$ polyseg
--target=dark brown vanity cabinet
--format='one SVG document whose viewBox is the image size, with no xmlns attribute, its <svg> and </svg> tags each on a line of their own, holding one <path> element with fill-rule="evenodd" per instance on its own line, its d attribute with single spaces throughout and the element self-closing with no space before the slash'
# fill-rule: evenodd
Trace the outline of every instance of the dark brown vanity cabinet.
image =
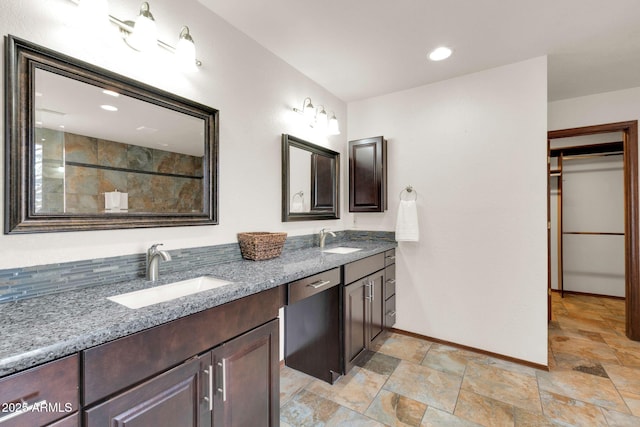
<svg viewBox="0 0 640 427">
<path fill-rule="evenodd" d="M 52 362 L 11 375 L 0 380 L 0 423 L 1 427 L 42 426 L 49 426 L 70 427 L 79 425 L 77 414 L 79 407 L 79 359 L 77 355 L 72 355 Z"/>
<path fill-rule="evenodd" d="M 86 426 L 140 427 L 157 426 L 203 427 L 208 426 L 275 426 L 279 424 L 278 396 L 279 392 L 278 333 L 278 320 L 274 320 L 250 331 L 149 380 L 97 405 L 86 411 Z"/>
<path fill-rule="evenodd" d="M 345 373 L 351 369 L 359 355 L 367 349 L 371 348 L 373 343 L 380 335 L 384 329 L 384 318 L 385 300 L 384 296 L 385 274 L 385 259 L 384 254 L 378 254 L 344 265 L 344 281 L 346 285 L 343 292 L 344 344 L 344 357 Z"/>
<path fill-rule="evenodd" d="M 349 212 L 384 212 L 387 208 L 387 141 L 381 136 L 349 141 Z"/>
<path fill-rule="evenodd" d="M 88 427 L 99 426 L 132 427 L 141 426 L 277 426 L 279 422 L 278 310 L 282 297 L 279 289 L 275 288 L 240 299 L 83 351 L 82 367 L 83 381 L 84 425 Z"/>
<path fill-rule="evenodd" d="M 385 267 L 384 274 L 385 278 L 384 283 L 384 327 L 387 329 L 392 327 L 396 321 L 396 277 L 395 254 L 395 249 L 385 252 Z"/>
</svg>

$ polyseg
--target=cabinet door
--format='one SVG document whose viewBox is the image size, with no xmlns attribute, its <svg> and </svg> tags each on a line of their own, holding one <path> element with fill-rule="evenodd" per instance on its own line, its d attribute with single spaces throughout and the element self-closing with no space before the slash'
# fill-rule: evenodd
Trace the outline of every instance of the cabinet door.
<svg viewBox="0 0 640 427">
<path fill-rule="evenodd" d="M 64 417 L 77 410 L 79 405 L 79 374 L 79 358 L 76 354 L 21 372 L 0 379 L 0 426 L 5 427 L 38 426 L 47 424 Z"/>
<path fill-rule="evenodd" d="M 367 307 L 368 302 L 365 298 L 365 294 L 368 290 L 367 283 L 367 278 L 356 281 L 344 288 L 344 325 L 345 355 L 345 373 L 349 371 L 354 365 L 354 361 L 359 354 L 367 348 L 367 341 L 366 337 L 367 333 L 366 322 Z"/>
<path fill-rule="evenodd" d="M 215 392 L 213 412 L 214 426 L 255 427 L 266 426 L 277 427 L 279 423 L 279 371 L 278 320 L 275 319 L 214 349 L 212 353 L 215 376 Z"/>
<path fill-rule="evenodd" d="M 151 379 L 92 408 L 85 411 L 85 425 L 90 427 L 94 426 L 99 427 L 109 426 L 114 427 L 172 427 L 179 426 L 184 427 L 205 425 L 200 422 L 200 406 L 209 406 L 200 391 L 201 387 L 200 372 L 201 362 L 199 358 L 195 358 L 183 364 Z"/>
<path fill-rule="evenodd" d="M 349 212 L 384 212 L 386 208 L 386 140 L 382 137 L 378 137 L 349 141 Z"/>
<path fill-rule="evenodd" d="M 384 291 L 384 269 L 382 271 L 375 273 L 367 278 L 368 285 L 367 324 L 367 348 L 370 348 L 374 340 L 382 333 L 384 326 L 384 315 L 385 301 L 383 293 Z"/>
</svg>

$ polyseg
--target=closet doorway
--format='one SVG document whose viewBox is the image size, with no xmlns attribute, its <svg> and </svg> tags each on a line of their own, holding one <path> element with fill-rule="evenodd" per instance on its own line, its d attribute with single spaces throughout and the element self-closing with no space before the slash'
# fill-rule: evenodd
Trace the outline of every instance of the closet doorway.
<svg viewBox="0 0 640 427">
<path fill-rule="evenodd" d="M 617 250 L 624 258 L 624 268 L 620 267 L 620 274 L 624 269 L 624 278 L 619 277 L 616 285 L 616 271 L 601 274 L 608 277 L 613 295 L 625 295 L 626 319 L 626 336 L 640 342 L 640 251 L 638 229 L 639 211 L 638 190 L 638 132 L 637 121 L 616 123 L 553 131 L 548 132 L 549 177 L 548 182 L 548 259 L 549 319 L 551 315 L 551 289 L 564 290 L 563 273 L 554 268 L 557 259 L 561 267 L 563 263 L 561 249 L 564 241 L 575 247 L 583 247 L 587 237 L 591 238 L 592 247 L 605 253 Z M 622 157 L 622 181 L 618 190 L 624 205 L 617 208 L 622 211 L 618 213 L 613 212 L 613 217 L 621 216 L 619 223 L 611 226 L 604 225 L 605 230 L 571 230 L 563 233 L 562 220 L 554 228 L 560 229 L 559 251 L 555 253 L 552 264 L 552 249 L 556 244 L 558 233 L 551 234 L 552 222 L 553 217 L 562 218 L 562 212 L 557 211 L 559 205 L 551 202 L 562 197 L 562 180 L 558 177 L 564 169 L 565 173 L 572 171 L 579 172 L 587 165 L 600 172 L 590 176 L 597 179 L 608 180 L 615 179 L 616 161 Z M 580 137 L 581 140 L 609 136 L 605 134 L 611 134 L 616 136 L 617 141 L 589 143 L 577 142 L 562 144 L 566 148 L 558 149 L 558 142 Z M 578 179 L 571 181 L 575 188 L 591 185 L 595 187 L 602 184 L 601 191 L 606 191 L 606 184 Z M 583 293 L 598 293 L 596 281 L 582 280 Z M 574 266 L 578 263 L 584 263 L 589 256 L 600 257 L 597 253 L 585 254 L 571 260 Z M 582 218 L 598 217 L 598 212 L 588 212 Z M 554 180 L 558 183 L 556 199 L 552 193 Z M 579 206 L 570 206 L 575 211 L 580 210 Z M 607 213 L 607 207 L 603 207 L 602 213 Z M 576 284 L 569 284 L 576 290 Z M 563 164 L 563 160 L 569 160 Z"/>
</svg>

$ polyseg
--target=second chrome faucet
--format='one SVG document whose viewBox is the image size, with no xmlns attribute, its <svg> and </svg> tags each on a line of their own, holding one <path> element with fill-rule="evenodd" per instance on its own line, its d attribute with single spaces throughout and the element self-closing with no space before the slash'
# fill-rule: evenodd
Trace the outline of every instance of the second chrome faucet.
<svg viewBox="0 0 640 427">
<path fill-rule="evenodd" d="M 334 237 L 336 237 L 336 234 L 324 228 L 322 228 L 319 233 L 319 244 L 321 249 L 324 248 L 325 244 L 325 241 L 327 234 L 331 234 Z"/>
<path fill-rule="evenodd" d="M 147 251 L 146 258 L 146 276 L 147 280 L 153 281 L 157 281 L 159 277 L 159 260 L 161 257 L 163 261 L 171 261 L 171 256 L 168 252 L 163 250 L 159 250 L 157 247 L 162 245 L 162 243 L 157 244 L 153 244 Z"/>
</svg>

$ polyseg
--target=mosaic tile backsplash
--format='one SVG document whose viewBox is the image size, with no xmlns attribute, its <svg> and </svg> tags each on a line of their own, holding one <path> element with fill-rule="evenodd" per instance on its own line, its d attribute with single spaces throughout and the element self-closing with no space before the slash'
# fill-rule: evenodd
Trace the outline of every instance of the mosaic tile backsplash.
<svg viewBox="0 0 640 427">
<path fill-rule="evenodd" d="M 76 289 L 137 279 L 145 275 L 145 253 L 60 263 L 0 270 L 0 303 L 3 303 Z M 213 246 L 169 250 L 173 261 L 159 264 L 161 273 L 185 271 L 203 266 L 241 260 L 242 258 L 238 242 Z M 336 232 L 336 238 L 328 237 L 327 244 L 352 240 L 376 240 L 395 241 L 394 232 L 383 232 L 352 230 Z M 297 250 L 318 246 L 318 235 L 308 235 L 288 237 L 285 243 L 284 251 Z"/>
</svg>

